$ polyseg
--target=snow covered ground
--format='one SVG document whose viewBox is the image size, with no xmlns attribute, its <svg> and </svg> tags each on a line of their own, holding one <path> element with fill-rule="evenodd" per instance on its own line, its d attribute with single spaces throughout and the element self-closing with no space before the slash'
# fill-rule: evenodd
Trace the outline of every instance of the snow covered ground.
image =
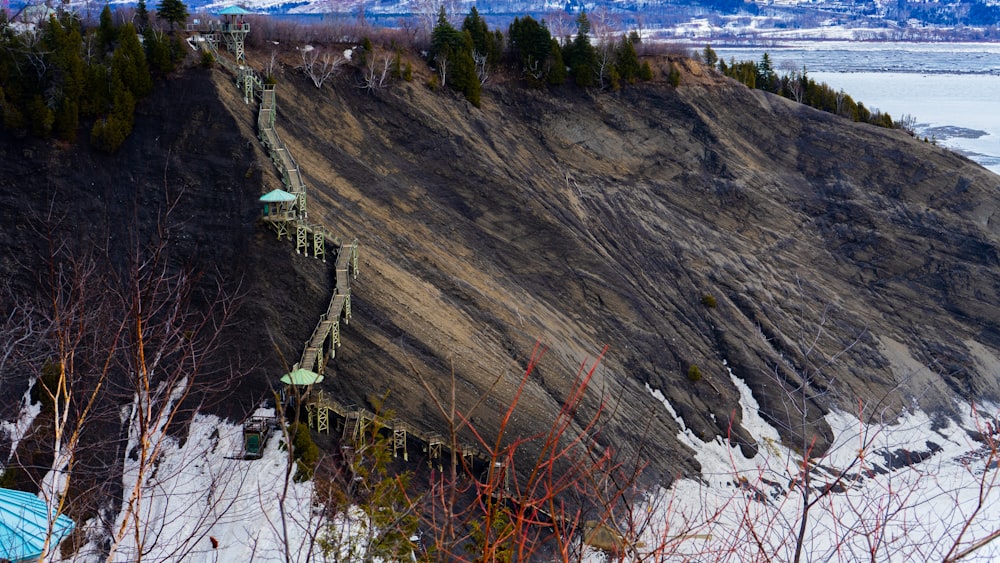
<svg viewBox="0 0 1000 563">
<path fill-rule="evenodd" d="M 647 547 L 660 545 L 669 537 L 671 549 L 701 561 L 792 561 L 797 535 L 802 530 L 803 561 L 888 561 L 945 560 L 947 556 L 968 552 L 963 561 L 994 561 L 1000 558 L 1000 544 L 988 541 L 1000 532 L 1000 474 L 997 470 L 996 434 L 998 406 L 959 406 L 966 415 L 960 423 L 935 421 L 922 412 L 908 412 L 898 420 L 864 423 L 850 413 L 832 413 L 825 418 L 837 435 L 832 449 L 810 469 L 809 512 L 803 513 L 801 456 L 779 442 L 777 431 L 757 415 L 757 403 L 744 383 L 730 374 L 742 395 L 743 425 L 757 439 L 760 451 L 754 459 L 747 459 L 720 438 L 706 444 L 684 429 L 679 437 L 696 452 L 702 467 L 701 480 L 680 480 L 670 489 L 652 497 L 649 505 L 660 511 L 660 530 L 647 533 L 643 542 Z M 676 414 L 659 392 L 651 389 L 671 414 Z M 821 495 L 828 487 L 833 493 Z"/>
<path fill-rule="evenodd" d="M 744 427 L 756 438 L 760 452 L 750 460 L 720 438 L 703 443 L 678 419 L 681 440 L 695 451 L 703 472 L 699 478 L 679 480 L 669 489 L 650 496 L 644 513 L 652 525 L 645 529 L 635 555 L 641 556 L 662 545 L 668 548 L 660 560 L 739 561 L 790 561 L 800 523 L 804 520 L 804 561 L 873 559 L 877 561 L 936 560 L 972 547 L 1000 529 L 1000 474 L 996 470 L 997 454 L 978 432 L 991 436 L 997 431 L 996 406 L 962 407 L 967 415 L 961 423 L 935 421 L 922 412 L 909 412 L 897 420 L 865 424 L 849 413 L 831 413 L 826 420 L 836 432 L 834 447 L 811 468 L 810 494 L 815 503 L 803 517 L 800 455 L 780 443 L 778 432 L 757 414 L 757 404 L 746 384 L 730 374 L 740 391 Z M 325 561 L 314 541 L 323 526 L 310 483 L 286 481 L 286 456 L 274 436 L 258 461 L 234 459 L 241 446 L 242 428 L 208 416 L 197 416 L 183 445 L 168 437 L 159 467 L 148 483 L 137 525 L 115 517 L 112 529 L 128 528 L 113 560 L 134 561 L 139 544 L 150 561 L 285 561 L 285 545 L 292 561 Z M 98 561 L 96 539 L 104 529 L 93 520 L 81 525 L 95 541 L 78 552 L 73 561 Z M 972 552 L 966 561 L 990 561 L 1000 558 L 1000 541 Z M 604 554 L 592 551 L 585 555 L 586 562 L 604 561 Z M 677 414 L 658 391 L 650 389 L 672 416 Z M 136 480 L 133 472 L 125 477 L 126 492 Z M 831 486 L 834 492 L 820 497 L 819 492 Z"/>
<path fill-rule="evenodd" d="M 322 557 L 314 551 L 311 558 L 308 549 L 311 537 L 317 533 L 320 523 L 310 482 L 296 483 L 286 477 L 287 458 L 276 435 L 270 440 L 260 460 L 235 459 L 242 450 L 242 427 L 222 421 L 213 416 L 196 416 L 183 446 L 171 437 L 166 439 L 160 463 L 148 481 L 139 513 L 138 523 L 124 521 L 122 514 L 113 520 L 112 534 L 124 527 L 126 531 L 113 559 L 120 562 L 134 561 L 140 547 L 145 560 L 158 562 L 181 561 L 260 562 L 285 561 L 285 545 L 289 546 L 291 561 L 323 561 Z M 108 530 L 95 520 L 80 524 L 92 541 L 77 553 L 73 561 L 103 561 L 97 549 L 96 540 Z M 129 492 L 137 479 L 134 470 L 125 475 L 125 491 Z"/>
<path fill-rule="evenodd" d="M 766 51 L 778 73 L 805 68 L 812 79 L 845 91 L 855 100 L 888 113 L 896 120 L 908 114 L 916 119 L 916 133 L 964 155 L 1000 175 L 1000 112 L 996 109 L 1000 94 L 1000 43 L 864 43 L 839 41 L 835 42 L 788 42 L 768 48 L 716 48 L 719 58 L 758 61 Z"/>
</svg>

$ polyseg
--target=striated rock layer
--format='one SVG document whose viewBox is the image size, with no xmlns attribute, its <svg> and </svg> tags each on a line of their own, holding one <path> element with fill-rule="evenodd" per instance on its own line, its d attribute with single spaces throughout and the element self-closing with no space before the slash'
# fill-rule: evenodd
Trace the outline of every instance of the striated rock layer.
<svg viewBox="0 0 1000 563">
<path fill-rule="evenodd" d="M 277 129 L 300 165 L 310 190 L 309 219 L 361 244 L 361 275 L 353 284 L 353 317 L 322 387 L 347 403 L 367 405 L 384 396 L 384 407 L 425 431 L 445 431 L 443 420 L 417 374 L 447 403 L 454 380 L 457 408 L 463 412 L 489 393 L 471 421 L 485 436 L 492 436 L 537 340 L 549 349 L 528 385 L 507 436 L 529 435 L 546 428 L 569 391 L 580 365 L 608 347 L 577 420 L 583 422 L 603 403 L 601 444 L 650 463 L 646 477 L 662 483 L 699 469 L 677 440 L 678 424 L 646 388 L 660 389 L 696 436 L 729 437 L 749 455 L 755 442 L 739 425 L 742 415 L 727 367 L 750 386 L 763 411 L 787 439 L 823 447 L 830 435 L 820 416 L 833 407 L 882 417 L 916 405 L 947 417 L 953 399 L 1000 400 L 1000 328 L 997 212 L 1000 178 L 960 156 L 897 131 L 857 124 L 742 86 L 684 60 L 678 89 L 659 80 L 613 93 L 567 89 L 544 93 L 509 85 L 487 86 L 480 109 L 445 91 L 428 89 L 424 75 L 369 94 L 349 71 L 320 89 L 290 68 L 279 75 Z M 221 71 L 189 71 L 142 105 L 133 136 L 117 157 L 101 157 L 80 149 L 37 148 L 18 163 L 5 156 L 4 168 L 48 171 L 32 206 L 43 211 L 49 192 L 97 199 L 93 212 L 110 226 L 132 215 L 132 207 L 112 202 L 133 193 L 158 204 L 165 185 L 183 187 L 175 253 L 241 287 L 247 298 L 228 350 L 251 368 L 227 411 L 236 417 L 250 407 L 298 356 L 328 297 L 329 271 L 255 223 L 257 194 L 281 185 L 254 137 L 255 112 Z M 4 140 L 5 154 L 26 150 L 27 141 Z M 72 170 L 59 151 L 86 153 Z M 701 380 L 688 378 L 691 365 L 699 366 Z"/>
</svg>

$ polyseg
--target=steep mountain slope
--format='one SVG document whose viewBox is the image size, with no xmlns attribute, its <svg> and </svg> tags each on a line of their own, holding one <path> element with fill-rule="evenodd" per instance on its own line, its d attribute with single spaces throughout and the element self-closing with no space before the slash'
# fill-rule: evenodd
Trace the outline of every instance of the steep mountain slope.
<svg viewBox="0 0 1000 563">
<path fill-rule="evenodd" d="M 336 232 L 361 240 L 363 274 L 354 290 L 355 314 L 326 386 L 357 402 L 388 393 L 386 407 L 428 429 L 441 429 L 441 420 L 414 373 L 431 380 L 443 398 L 454 373 L 459 408 L 469 408 L 497 376 L 501 383 L 472 419 L 486 435 L 495 430 L 496 412 L 508 400 L 536 338 L 551 348 L 530 386 L 513 431 L 528 436 L 558 408 L 580 363 L 607 346 L 589 409 L 606 400 L 606 429 L 601 439 L 618 450 L 652 460 L 651 477 L 662 478 L 695 468 L 674 438 L 678 426 L 644 386 L 663 390 L 689 427 L 706 439 L 730 434 L 750 452 L 754 441 L 739 428 L 740 412 L 726 366 L 751 386 L 765 413 L 791 438 L 824 431 L 819 413 L 833 407 L 882 415 L 916 404 L 946 414 L 953 396 L 979 400 L 1000 398 L 995 375 L 1000 346 L 997 329 L 997 178 L 966 159 L 897 132 L 852 123 L 733 83 L 686 62 L 681 87 L 674 89 L 659 81 L 613 93 L 566 91 L 546 94 L 499 86 L 487 90 L 481 110 L 417 80 L 366 95 L 348 75 L 319 90 L 291 71 L 280 78 L 278 127 L 313 187 L 311 212 Z M 809 414 L 798 417 L 790 399 L 804 380 Z M 691 364 L 705 376 L 695 383 L 686 376 Z M 704 294 L 716 297 L 715 309 L 702 304 Z"/>
<path fill-rule="evenodd" d="M 484 436 L 492 436 L 537 340 L 549 350 L 528 385 L 508 437 L 534 435 L 552 418 L 569 391 L 580 364 L 608 348 L 578 421 L 605 404 L 600 442 L 626 456 L 649 460 L 646 478 L 664 483 L 698 465 L 676 438 L 678 423 L 646 387 L 661 391 L 699 437 L 730 436 L 750 454 L 756 443 L 739 425 L 742 416 L 727 367 L 749 384 L 763 411 L 791 439 L 830 436 L 819 416 L 831 407 L 888 416 L 915 404 L 947 416 L 953 397 L 1000 400 L 997 247 L 997 177 L 959 156 L 896 132 L 855 124 L 736 84 L 683 60 L 683 71 L 679 89 L 659 80 L 612 93 L 566 89 L 547 94 L 499 84 L 486 89 L 481 110 L 445 91 L 428 89 L 425 75 L 367 94 L 348 71 L 320 89 L 289 67 L 279 74 L 277 128 L 301 167 L 310 188 L 310 219 L 361 245 L 361 274 L 353 287 L 353 317 L 322 387 L 349 403 L 368 404 L 385 395 L 384 406 L 425 431 L 444 431 L 444 423 L 420 378 L 440 397 L 450 397 L 453 380 L 457 407 L 463 413 L 487 394 L 470 419 Z M 180 196 L 169 222 L 173 259 L 221 280 L 247 297 L 220 360 L 248 366 L 233 400 L 218 408 L 236 417 L 246 413 L 298 356 L 329 295 L 328 266 L 295 252 L 257 222 L 257 195 L 281 185 L 254 136 L 255 113 L 221 70 L 187 70 L 141 105 L 134 135 L 116 157 L 4 137 L 4 225 L 38 224 L 55 201 L 65 233 L 85 224 L 78 239 L 118 262 L 138 232 L 152 233 L 166 201 Z M 38 262 L 21 256 L 44 256 L 44 244 L 27 229 L 13 228 L 0 239 L 15 288 L 30 293 Z M 7 420 L 25 382 L 10 377 L 4 381 Z M 701 381 L 687 377 L 691 365 L 700 367 Z"/>
</svg>

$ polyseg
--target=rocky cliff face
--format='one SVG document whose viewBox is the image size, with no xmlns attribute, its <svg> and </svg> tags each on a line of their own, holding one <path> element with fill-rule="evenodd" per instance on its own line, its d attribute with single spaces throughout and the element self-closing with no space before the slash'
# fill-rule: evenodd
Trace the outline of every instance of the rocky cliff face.
<svg viewBox="0 0 1000 563">
<path fill-rule="evenodd" d="M 755 442 L 742 427 L 738 393 L 727 370 L 748 383 L 766 416 L 791 440 L 829 437 L 820 416 L 832 407 L 882 416 L 916 404 L 947 416 L 952 398 L 1000 400 L 997 222 L 999 178 L 966 159 L 894 131 L 858 125 L 731 82 L 686 61 L 679 89 L 658 81 L 612 93 L 565 91 L 543 93 L 498 85 L 486 89 L 480 109 L 444 91 L 430 91 L 421 76 L 369 95 L 347 73 L 320 89 L 290 68 L 279 76 L 277 126 L 310 186 L 310 218 L 361 246 L 361 274 L 353 288 L 353 316 L 323 387 L 358 405 L 386 395 L 384 407 L 427 431 L 443 431 L 442 419 L 417 374 L 441 397 L 449 397 L 453 380 L 459 411 L 489 396 L 470 417 L 481 433 L 492 435 L 537 340 L 549 347 L 516 413 L 511 434 L 532 435 L 558 411 L 580 366 L 608 346 L 579 419 L 604 405 L 602 444 L 651 462 L 646 477 L 663 483 L 698 466 L 675 438 L 679 425 L 646 387 L 662 391 L 691 430 L 704 439 L 726 435 L 750 454 Z M 248 408 L 298 355 L 326 300 L 329 281 L 324 267 L 255 224 L 257 195 L 280 185 L 254 138 L 254 112 L 220 71 L 191 71 L 145 105 L 135 134 L 117 158 L 90 156 L 71 168 L 58 150 L 5 139 L 5 175 L 5 225 L 19 220 L 10 207 L 42 169 L 56 201 L 74 202 L 67 221 L 99 215 L 108 232 L 142 200 L 162 204 L 159 194 L 182 187 L 175 252 L 231 282 L 241 279 L 248 298 L 230 352 L 253 365 L 236 402 Z M 39 210 L 51 199 L 43 189 L 31 201 Z M 688 379 L 691 365 L 700 367 L 701 381 Z"/>
</svg>

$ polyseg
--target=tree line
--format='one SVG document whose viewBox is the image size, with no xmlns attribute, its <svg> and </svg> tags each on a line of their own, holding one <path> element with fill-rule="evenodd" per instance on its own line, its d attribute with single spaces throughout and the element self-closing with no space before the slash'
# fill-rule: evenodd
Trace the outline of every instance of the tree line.
<svg viewBox="0 0 1000 563">
<path fill-rule="evenodd" d="M 438 83 L 464 94 L 469 101 L 478 107 L 481 88 L 502 63 L 517 70 L 529 86 L 541 88 L 560 85 L 569 82 L 581 87 L 597 87 L 615 90 L 638 81 L 652 79 L 653 73 L 648 61 L 640 63 L 635 45 L 641 41 L 637 33 L 619 36 L 615 33 L 606 33 L 595 43 L 592 39 L 592 26 L 584 10 L 576 18 L 576 36 L 558 38 L 551 33 L 544 20 L 539 21 L 529 16 L 515 18 L 508 28 L 506 39 L 500 30 L 490 30 L 474 6 L 466 17 L 460 30 L 450 23 L 442 6 L 431 34 L 429 62 L 436 71 Z"/>
<path fill-rule="evenodd" d="M 74 142 L 81 128 L 90 126 L 90 144 L 107 152 L 115 152 L 133 129 L 135 103 L 152 91 L 154 77 L 170 72 L 185 54 L 184 47 L 180 40 L 165 33 L 154 24 L 144 1 L 140 1 L 129 21 L 115 22 L 115 15 L 106 4 L 97 22 L 89 21 L 70 11 L 53 12 L 33 25 L 8 21 L 5 14 L 0 13 L 0 116 L 4 129 L 16 134 Z M 158 16 L 173 25 L 176 15 L 168 4 Z"/>
<path fill-rule="evenodd" d="M 906 123 L 893 121 L 891 115 L 874 108 L 867 108 L 861 101 L 856 101 L 842 90 L 837 90 L 825 83 L 818 83 L 809 77 L 806 68 L 781 75 L 774 70 L 769 54 L 765 52 L 759 62 L 730 60 L 729 64 L 718 57 L 710 45 L 706 45 L 701 55 L 704 62 L 729 77 L 739 81 L 749 87 L 767 91 L 830 113 L 849 118 L 856 122 L 868 123 L 887 128 L 905 128 Z"/>
</svg>

